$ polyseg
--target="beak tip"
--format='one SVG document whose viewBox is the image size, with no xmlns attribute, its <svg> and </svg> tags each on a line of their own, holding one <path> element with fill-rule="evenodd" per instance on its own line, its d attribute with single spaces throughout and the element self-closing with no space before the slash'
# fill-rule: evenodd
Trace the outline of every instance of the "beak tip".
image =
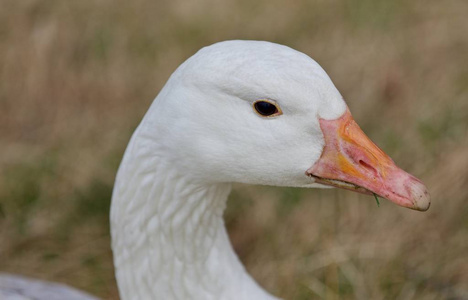
<svg viewBox="0 0 468 300">
<path fill-rule="evenodd" d="M 431 203 L 428 197 L 427 199 L 421 200 L 423 201 L 418 201 L 414 203 L 414 208 L 419 211 L 424 212 L 428 210 L 431 204 Z"/>
<path fill-rule="evenodd" d="M 431 202 L 431 197 L 425 185 L 420 180 L 396 167 L 391 177 L 388 181 L 388 185 L 384 185 L 383 191 L 379 193 L 389 200 L 400 206 L 423 212 L 429 209 Z"/>
<path fill-rule="evenodd" d="M 415 210 L 422 211 L 427 211 L 429 208 L 431 203 L 429 191 L 428 193 L 426 186 L 420 182 L 416 183 L 414 183 L 411 188 L 411 193 L 413 201 L 413 206 Z"/>
</svg>

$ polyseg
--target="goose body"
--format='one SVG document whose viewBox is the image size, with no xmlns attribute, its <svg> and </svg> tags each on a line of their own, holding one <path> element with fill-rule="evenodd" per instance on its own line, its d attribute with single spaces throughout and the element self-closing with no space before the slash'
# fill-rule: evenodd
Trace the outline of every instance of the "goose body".
<svg viewBox="0 0 468 300">
<path fill-rule="evenodd" d="M 97 300 L 99 299 L 86 293 L 77 290 L 62 284 L 53 283 L 7 274 L 0 273 L 0 300 Z"/>
<path fill-rule="evenodd" d="M 393 161 L 367 138 L 354 121 L 343 99 L 323 69 L 308 56 L 285 46 L 261 41 L 226 41 L 203 48 L 179 67 L 172 75 L 153 103 L 132 137 L 118 171 L 111 207 L 111 230 L 115 269 L 121 299 L 257 299 L 277 299 L 261 288 L 247 273 L 232 248 L 224 224 L 223 215 L 232 182 L 300 187 L 317 187 L 332 186 L 355 190 L 365 193 L 376 193 L 400 205 L 419 210 L 426 210 L 429 206 L 429 197 L 423 184 L 394 165 Z M 271 110 L 262 112 L 262 105 Z"/>
</svg>

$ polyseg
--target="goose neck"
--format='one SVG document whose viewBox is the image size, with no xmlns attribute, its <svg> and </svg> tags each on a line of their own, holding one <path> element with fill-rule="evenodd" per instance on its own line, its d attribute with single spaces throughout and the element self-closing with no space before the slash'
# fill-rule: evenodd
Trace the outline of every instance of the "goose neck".
<svg viewBox="0 0 468 300">
<path fill-rule="evenodd" d="M 116 275 L 121 298 L 125 299 L 271 299 L 246 272 L 232 248 L 224 225 L 223 214 L 231 187 L 230 183 L 204 184 L 196 183 L 185 175 L 164 162 L 159 155 L 141 153 L 132 153 L 132 149 L 147 149 L 147 147 L 132 147 L 135 137 L 129 147 L 119 170 L 113 195 L 111 211 L 111 229 Z"/>
</svg>

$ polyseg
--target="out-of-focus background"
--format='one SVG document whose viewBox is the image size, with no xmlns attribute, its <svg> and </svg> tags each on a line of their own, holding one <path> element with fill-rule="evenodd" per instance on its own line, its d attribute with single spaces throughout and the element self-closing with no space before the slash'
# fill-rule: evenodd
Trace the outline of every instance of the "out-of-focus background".
<svg viewBox="0 0 468 300">
<path fill-rule="evenodd" d="M 382 199 L 380 209 L 373 198 L 339 190 L 313 190 L 236 185 L 230 199 L 226 220 L 234 247 L 250 273 L 270 292 L 287 299 L 468 299 L 468 1 L 306 0 L 215 1 L 87 0 L 0 0 L 0 270 L 70 284 L 106 299 L 118 299 L 110 247 L 108 213 L 114 176 L 129 138 L 153 99 L 177 66 L 203 46 L 226 39 L 261 39 L 285 44 L 311 56 L 323 66 L 343 95 L 362 129 L 403 168 L 423 180 L 429 188 L 433 201 L 430 211 L 422 213 L 400 208 Z"/>
</svg>

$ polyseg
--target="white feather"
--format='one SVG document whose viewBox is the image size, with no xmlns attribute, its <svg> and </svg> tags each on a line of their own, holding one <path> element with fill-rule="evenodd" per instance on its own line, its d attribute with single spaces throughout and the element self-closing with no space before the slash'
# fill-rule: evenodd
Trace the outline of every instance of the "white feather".
<svg viewBox="0 0 468 300">
<path fill-rule="evenodd" d="M 322 68 L 309 57 L 288 47 L 265 42 L 251 41 L 228 41 L 204 48 L 180 66 L 173 74 L 154 102 L 133 136 L 120 168 L 112 202 L 111 219 L 112 236 L 117 278 L 122 299 L 273 299 L 248 275 L 231 247 L 222 217 L 232 182 L 289 186 L 314 186 L 314 182 L 303 173 L 321 156 L 324 142 L 317 118 L 334 119 L 342 115 L 346 108 L 344 101 Z M 258 99 L 275 100 L 284 114 L 274 118 L 263 118 L 254 112 L 252 105 Z"/>
<path fill-rule="evenodd" d="M 118 172 L 111 207 L 111 227 L 115 269 L 121 300 L 173 299 L 228 300 L 256 299 L 276 299 L 265 291 L 248 275 L 231 246 L 222 217 L 232 182 L 286 186 L 318 187 L 305 173 L 320 157 L 324 144 L 318 118 L 336 119 L 344 113 L 346 106 L 341 96 L 323 69 L 312 58 L 285 46 L 261 41 L 226 41 L 204 48 L 186 61 L 175 71 L 153 103 L 131 139 Z M 26 294 L 28 283 L 22 285 L 17 297 L 40 294 L 45 287 L 57 292 L 58 298 L 50 296 L 35 299 L 95 299 L 67 289 L 67 296 L 60 296 L 64 287 L 40 283 L 41 288 Z M 252 104 L 259 99 L 273 100 L 280 106 L 283 114 L 273 118 L 264 118 L 255 113 Z M 3 294 L 19 281 L 4 281 Z"/>
</svg>

